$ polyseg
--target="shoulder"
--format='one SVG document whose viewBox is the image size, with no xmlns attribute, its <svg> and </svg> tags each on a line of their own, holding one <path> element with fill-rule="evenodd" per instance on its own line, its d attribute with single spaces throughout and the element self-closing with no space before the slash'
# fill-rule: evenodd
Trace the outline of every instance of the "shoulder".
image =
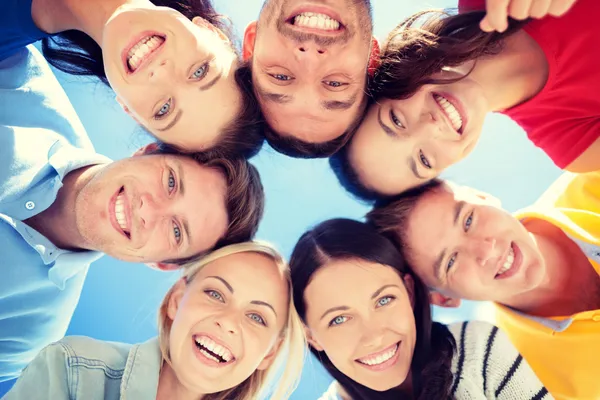
<svg viewBox="0 0 600 400">
<path fill-rule="evenodd" d="M 318 400 L 352 400 L 342 387 L 337 381 L 333 381 L 330 385 L 327 390 Z"/>
<path fill-rule="evenodd" d="M 87 363 L 93 361 L 114 370 L 124 370 L 126 365 L 129 353 L 133 346 L 129 344 L 114 342 L 103 341 L 83 336 L 68 336 L 53 345 L 59 345 L 65 354 L 72 358 L 71 365 L 76 364 Z"/>
</svg>

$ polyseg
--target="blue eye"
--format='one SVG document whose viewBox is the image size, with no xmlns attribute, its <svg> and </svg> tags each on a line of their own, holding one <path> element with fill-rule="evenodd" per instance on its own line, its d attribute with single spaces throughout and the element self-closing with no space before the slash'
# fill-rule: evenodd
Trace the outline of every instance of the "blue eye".
<svg viewBox="0 0 600 400">
<path fill-rule="evenodd" d="M 177 243 L 180 243 L 181 239 L 181 231 L 179 227 L 176 223 L 173 223 L 173 232 Z"/>
<path fill-rule="evenodd" d="M 325 84 L 331 87 L 336 88 L 346 85 L 347 84 L 337 81 L 325 81 Z"/>
<path fill-rule="evenodd" d="M 159 110 L 154 116 L 155 119 L 159 119 L 165 116 L 169 113 L 171 109 L 172 100 L 171 97 L 168 101 L 163 104 Z"/>
<path fill-rule="evenodd" d="M 293 79 L 289 76 L 284 74 L 271 74 L 272 77 L 278 80 L 283 81 L 289 81 Z"/>
<path fill-rule="evenodd" d="M 465 221 L 465 231 L 468 231 L 470 228 L 473 221 L 473 212 L 471 212 L 467 219 Z"/>
<path fill-rule="evenodd" d="M 252 314 L 249 314 L 249 318 L 258 323 L 262 325 L 266 326 L 266 322 L 264 320 L 260 315 L 254 313 L 250 313 Z"/>
<path fill-rule="evenodd" d="M 191 78 L 198 80 L 201 79 L 207 74 L 209 66 L 207 63 L 205 63 L 196 70 L 191 76 Z"/>
<path fill-rule="evenodd" d="M 206 290 L 205 293 L 210 297 L 214 299 L 222 302 L 223 301 L 223 297 L 222 296 L 218 291 L 212 290 Z"/>
<path fill-rule="evenodd" d="M 456 254 L 453 254 L 451 258 L 449 260 L 447 266 L 447 270 L 449 270 L 454 264 L 456 260 Z"/>
<path fill-rule="evenodd" d="M 347 321 L 347 317 L 343 316 L 338 316 L 336 317 L 330 321 L 329 326 L 332 326 L 339 325 Z"/>
<path fill-rule="evenodd" d="M 419 157 L 421 162 L 427 169 L 431 169 L 432 168 L 431 165 L 428 160 L 424 155 L 422 151 L 419 151 Z"/>
<path fill-rule="evenodd" d="M 394 297 L 392 296 L 385 296 L 387 297 L 383 297 L 378 300 L 377 305 L 378 307 L 384 306 L 390 303 L 394 300 Z"/>
<path fill-rule="evenodd" d="M 176 181 L 173 173 L 172 170 L 169 174 L 168 182 L 169 192 L 170 193 L 175 189 Z"/>
</svg>

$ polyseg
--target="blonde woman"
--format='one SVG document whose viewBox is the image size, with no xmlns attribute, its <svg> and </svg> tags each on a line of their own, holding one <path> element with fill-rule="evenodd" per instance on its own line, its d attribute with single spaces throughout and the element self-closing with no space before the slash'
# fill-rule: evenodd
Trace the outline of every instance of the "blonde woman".
<svg viewBox="0 0 600 400">
<path fill-rule="evenodd" d="M 277 251 L 263 243 L 247 242 L 221 248 L 197 262 L 184 266 L 183 275 L 167 293 L 159 309 L 159 336 L 144 343 L 134 345 L 100 341 L 85 337 L 68 337 L 45 348 L 25 370 L 5 399 L 108 399 L 146 400 L 155 399 L 249 400 L 262 398 L 287 399 L 295 387 L 301 370 L 306 346 L 302 328 L 293 304 L 289 268 Z"/>
</svg>

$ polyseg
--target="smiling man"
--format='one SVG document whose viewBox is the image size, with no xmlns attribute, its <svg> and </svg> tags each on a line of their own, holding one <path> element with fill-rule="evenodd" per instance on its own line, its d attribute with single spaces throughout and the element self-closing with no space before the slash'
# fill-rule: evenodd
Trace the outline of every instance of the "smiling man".
<svg viewBox="0 0 600 400">
<path fill-rule="evenodd" d="M 488 195 L 469 188 L 457 186 L 437 180 L 376 207 L 367 217 L 379 230 L 397 242 L 409 264 L 432 290 L 431 299 L 434 304 L 447 307 L 458 306 L 461 299 L 492 301 L 497 304 L 497 322 L 506 332 L 555 399 L 600 399 L 599 373 L 600 336 L 600 172 L 576 175 L 568 173 L 560 178 L 530 207 L 511 215 L 499 207 L 499 202 Z"/>
<path fill-rule="evenodd" d="M 264 196 L 258 173 L 248 162 L 219 159 L 202 162 L 192 156 L 178 155 L 152 144 L 140 150 L 135 156 L 114 162 L 96 153 L 67 97 L 43 58 L 35 48 L 27 47 L 0 62 L 0 246 L 2 253 L 0 269 L 0 381 L 14 378 L 40 349 L 64 335 L 78 300 L 89 265 L 104 253 L 124 261 L 143 262 L 161 269 L 173 269 L 185 261 L 199 256 L 216 246 L 248 240 L 255 234 L 263 209 Z"/>
<path fill-rule="evenodd" d="M 285 154 L 297 157 L 325 157 L 334 153 L 347 141 L 362 119 L 367 100 L 366 91 L 368 65 L 378 52 L 377 42 L 372 36 L 372 25 L 370 0 L 266 0 L 258 20 L 247 26 L 244 41 L 244 57 L 251 65 L 254 88 L 269 127 L 265 135 L 272 147 Z"/>
</svg>

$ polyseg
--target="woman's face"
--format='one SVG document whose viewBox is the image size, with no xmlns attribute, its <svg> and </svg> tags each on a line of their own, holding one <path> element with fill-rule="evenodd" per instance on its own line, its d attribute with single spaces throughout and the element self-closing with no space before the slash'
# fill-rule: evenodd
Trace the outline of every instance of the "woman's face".
<svg viewBox="0 0 600 400">
<path fill-rule="evenodd" d="M 199 271 L 192 281 L 186 284 L 183 279 L 178 282 L 168 303 L 167 316 L 173 321 L 169 341 L 172 368 L 181 384 L 197 393 L 214 393 L 235 387 L 244 381 L 256 371 L 268 368 L 275 357 L 280 344 L 280 334 L 288 317 L 288 283 L 272 259 L 259 253 L 245 252 L 227 256 L 214 261 Z"/>
<path fill-rule="evenodd" d="M 238 59 L 229 42 L 222 32 L 203 19 L 196 16 L 193 22 L 180 13 L 168 7 L 157 7 L 145 8 L 125 6 L 118 10 L 107 23 L 103 32 L 102 45 L 106 75 L 121 104 L 128 113 L 160 140 L 190 151 L 200 151 L 211 147 L 217 143 L 221 132 L 235 118 L 241 107 L 242 97 L 234 77 Z"/>
<path fill-rule="evenodd" d="M 383 391 L 399 386 L 404 382 L 409 372 L 416 340 L 416 329 L 410 296 L 403 281 L 395 270 L 390 267 L 357 259 L 334 261 L 320 268 L 313 276 L 304 293 L 304 299 L 306 306 L 306 322 L 308 326 L 310 344 L 319 351 L 324 351 L 337 369 L 353 380 L 374 390 Z M 406 283 L 412 287 L 412 280 L 408 277 Z"/>
<path fill-rule="evenodd" d="M 481 86 L 469 77 L 453 83 L 440 85 L 425 85 L 408 99 L 382 99 L 370 107 L 365 118 L 349 144 L 349 160 L 363 185 L 376 192 L 386 195 L 393 195 L 422 184 L 437 176 L 449 166 L 458 162 L 470 153 L 479 139 L 485 117 L 489 110 L 489 106 Z M 455 78 L 463 75 L 453 71 L 445 71 L 434 78 Z"/>
</svg>

